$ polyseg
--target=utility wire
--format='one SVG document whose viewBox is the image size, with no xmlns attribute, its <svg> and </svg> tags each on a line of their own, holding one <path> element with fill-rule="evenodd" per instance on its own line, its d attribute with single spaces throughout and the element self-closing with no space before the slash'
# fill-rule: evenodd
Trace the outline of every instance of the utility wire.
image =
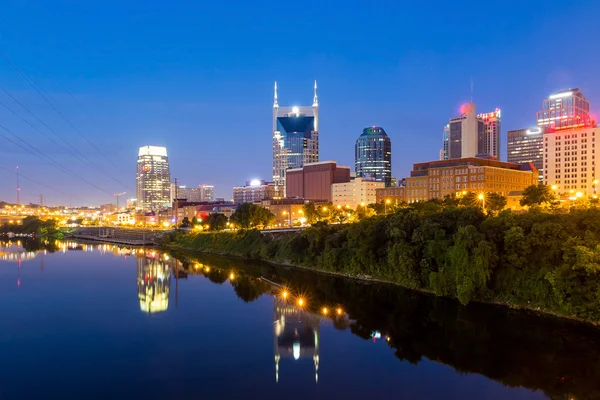
<svg viewBox="0 0 600 400">
<path fill-rule="evenodd" d="M 88 164 L 93 167 L 99 172 L 122 186 L 127 188 L 128 186 L 113 177 L 107 173 L 101 168 L 95 164 L 86 156 L 66 140 L 57 132 L 42 120 L 26 106 L 15 97 L 2 86 L 0 84 L 0 89 L 32 116 L 37 121 L 53 133 L 66 144 L 69 148 L 63 146 L 53 139 L 53 138 L 36 127 L 5 104 L 0 102 L 1 105 L 13 114 L 26 123 L 35 130 L 43 135 L 76 158 L 83 162 Z"/>
<path fill-rule="evenodd" d="M 58 114 L 86 141 L 100 154 L 108 161 L 113 165 L 118 168 L 118 166 L 105 154 L 77 128 L 45 95 L 41 91 L 39 86 L 22 71 L 5 53 L 0 50 L 0 54 L 15 70 L 22 77 L 31 85 L 34 89 L 55 111 Z"/>
<path fill-rule="evenodd" d="M 83 201 L 89 204 L 93 204 L 93 203 L 85 199 L 80 198 L 76 196 L 73 196 L 67 193 L 40 182 L 28 177 L 23 175 L 24 174 L 18 173 L 19 177 L 38 185 L 42 186 L 46 188 L 61 194 L 67 196 Z M 1 165 L 0 164 L 0 169 L 4 170 L 15 175 L 17 175 L 18 174 L 14 171 Z"/>
<path fill-rule="evenodd" d="M 74 177 L 107 194 L 113 196 L 109 191 L 105 190 L 93 183 L 78 175 L 62 165 L 49 156 L 46 155 L 34 146 L 29 143 L 17 135 L 9 129 L 0 124 L 0 129 L 1 129 L 7 132 L 25 145 L 22 145 L 1 133 L 0 132 L 0 136 L 4 138 L 8 141 L 14 144 L 33 155 L 41 159 L 47 163 L 64 172 Z M 26 146 L 33 151 L 33 153 L 26 148 Z"/>
</svg>

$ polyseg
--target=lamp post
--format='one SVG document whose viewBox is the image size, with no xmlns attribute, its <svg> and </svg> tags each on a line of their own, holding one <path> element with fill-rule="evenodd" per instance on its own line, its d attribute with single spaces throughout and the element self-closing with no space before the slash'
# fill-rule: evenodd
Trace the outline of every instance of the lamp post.
<svg viewBox="0 0 600 400">
<path fill-rule="evenodd" d="M 594 185 L 593 190 L 593 194 L 596 195 L 597 195 L 597 186 L 599 181 L 598 180 L 594 180 L 593 183 Z"/>
<path fill-rule="evenodd" d="M 482 201 L 482 206 L 484 213 L 485 211 L 485 197 L 484 193 L 480 193 L 478 196 L 478 199 Z"/>
<path fill-rule="evenodd" d="M 282 213 L 283 216 L 289 215 L 289 227 L 291 227 L 292 226 L 291 213 L 288 212 L 284 210 Z"/>
<path fill-rule="evenodd" d="M 384 203 L 384 215 L 387 215 L 387 205 L 391 203 L 391 200 L 390 199 L 386 199 Z"/>
</svg>

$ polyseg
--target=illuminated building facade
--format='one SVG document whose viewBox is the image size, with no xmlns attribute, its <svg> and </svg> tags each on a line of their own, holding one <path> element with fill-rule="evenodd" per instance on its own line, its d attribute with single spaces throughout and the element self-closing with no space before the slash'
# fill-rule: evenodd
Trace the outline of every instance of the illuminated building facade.
<svg viewBox="0 0 600 400">
<path fill-rule="evenodd" d="M 487 128 L 485 122 L 476 116 L 476 107 L 474 103 L 469 103 L 461 106 L 461 116 L 451 119 L 449 125 L 447 159 L 465 158 L 474 157 L 481 154 L 486 154 L 487 139 Z"/>
<path fill-rule="evenodd" d="M 306 106 L 280 107 L 278 103 L 277 82 L 275 85 L 273 111 L 273 183 L 284 188 L 285 180 L 286 170 L 293 168 L 300 168 L 306 164 L 319 161 L 319 137 L 318 120 L 319 110 L 317 94 L 317 85 L 315 80 L 313 106 Z"/>
<path fill-rule="evenodd" d="M 501 152 L 501 148 L 500 144 L 501 140 L 501 110 L 497 108 L 494 112 L 480 114 L 477 116 L 479 120 L 483 121 L 485 128 L 484 149 L 483 154 L 487 154 L 500 159 Z"/>
<path fill-rule="evenodd" d="M 600 128 L 594 126 L 590 127 L 549 130 L 543 134 L 544 154 L 543 168 L 544 172 L 544 184 L 552 186 L 556 194 L 574 194 L 580 193 L 584 196 L 597 196 L 597 189 L 600 173 L 595 157 L 595 149 L 596 140 L 600 135 Z"/>
<path fill-rule="evenodd" d="M 376 189 L 376 203 L 379 203 L 390 200 L 389 201 L 394 204 L 398 204 L 406 201 L 405 187 L 401 186 L 396 186 L 398 187 L 393 187 Z"/>
<path fill-rule="evenodd" d="M 170 287 L 171 270 L 169 266 L 155 255 L 155 257 L 141 257 L 136 259 L 137 263 L 137 279 L 138 295 L 141 311 L 148 313 L 154 313 L 167 310 L 169 297 Z"/>
<path fill-rule="evenodd" d="M 540 173 L 540 184 L 543 180 L 543 157 L 544 153 L 543 136 L 546 129 L 543 127 L 536 126 L 531 128 L 508 131 L 507 136 L 507 148 L 508 152 L 507 157 L 507 161 L 511 163 L 522 164 L 532 163 L 537 168 Z"/>
<path fill-rule="evenodd" d="M 525 164 L 521 165 L 499 161 L 492 158 L 472 158 L 441 160 L 414 164 L 410 177 L 406 178 L 406 187 L 404 193 L 408 203 L 433 199 L 442 199 L 447 195 L 460 195 L 464 192 L 488 193 L 492 192 L 507 196 L 509 192 L 522 191 L 527 187 L 538 183 L 539 173 L 532 164 Z"/>
<path fill-rule="evenodd" d="M 202 185 L 197 187 L 193 187 L 179 186 L 176 191 L 177 199 L 183 199 L 189 202 L 209 202 L 214 201 L 214 186 L 210 185 Z"/>
<path fill-rule="evenodd" d="M 579 88 L 556 92 L 543 101 L 543 109 L 537 112 L 537 118 L 538 126 L 542 126 L 551 129 L 561 129 L 583 127 L 588 127 L 594 125 L 590 113 L 590 104 Z"/>
<path fill-rule="evenodd" d="M 286 197 L 291 198 L 298 198 L 313 201 L 318 201 L 331 202 L 331 186 L 335 183 L 350 182 L 350 167 L 337 165 L 336 161 L 325 161 L 321 162 L 307 164 L 300 168 L 286 170 Z"/>
<path fill-rule="evenodd" d="M 379 127 L 370 127 L 363 130 L 355 145 L 355 170 L 357 178 L 368 178 L 378 182 L 383 182 L 387 188 L 391 185 L 391 140 L 383 128 Z"/>
<path fill-rule="evenodd" d="M 136 184 L 137 207 L 145 211 L 150 210 L 154 211 L 169 207 L 170 203 L 170 173 L 166 147 L 148 146 L 144 146 L 139 149 L 137 165 Z"/>
<path fill-rule="evenodd" d="M 290 304 L 285 300 L 274 296 L 274 312 L 273 321 L 274 333 L 274 354 L 276 383 L 279 381 L 279 368 L 281 359 L 291 359 L 296 360 L 308 358 L 312 358 L 314 365 L 315 381 L 318 382 L 318 377 L 320 345 L 320 317 Z"/>
<path fill-rule="evenodd" d="M 353 208 L 355 208 L 360 205 L 368 205 L 376 202 L 376 190 L 385 187 L 385 183 L 366 179 L 364 178 L 355 178 L 349 182 L 343 183 L 337 183 L 332 185 L 332 200 L 334 205 L 339 205 L 344 207 L 347 205 Z"/>
<path fill-rule="evenodd" d="M 233 189 L 233 202 L 237 204 L 250 203 L 259 203 L 263 200 L 270 199 L 279 199 L 283 197 L 283 186 L 280 186 L 272 182 L 266 182 L 263 180 L 255 180 L 251 181 L 247 181 L 245 186 L 235 187 Z"/>
</svg>

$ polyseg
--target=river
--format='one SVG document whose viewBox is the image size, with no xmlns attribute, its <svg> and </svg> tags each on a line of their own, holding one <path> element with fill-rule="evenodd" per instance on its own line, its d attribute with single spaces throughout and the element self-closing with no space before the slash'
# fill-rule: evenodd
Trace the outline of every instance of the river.
<svg viewBox="0 0 600 400">
<path fill-rule="evenodd" d="M 29 241 L 25 243 L 0 243 L 0 399 L 284 399 L 391 399 L 600 399 L 600 329 L 554 318 L 494 306 L 474 304 L 462 308 L 457 302 L 408 291 L 391 285 L 370 284 L 293 269 L 215 256 L 165 253 L 150 249 L 132 249 L 108 245 Z"/>
</svg>

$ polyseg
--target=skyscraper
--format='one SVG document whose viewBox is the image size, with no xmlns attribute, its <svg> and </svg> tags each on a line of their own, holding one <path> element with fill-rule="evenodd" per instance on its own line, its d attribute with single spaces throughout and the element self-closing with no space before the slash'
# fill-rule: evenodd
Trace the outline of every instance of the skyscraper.
<svg viewBox="0 0 600 400">
<path fill-rule="evenodd" d="M 278 103 L 277 83 L 275 82 L 273 112 L 273 181 L 277 186 L 285 187 L 285 170 L 292 168 L 300 168 L 307 164 L 319 161 L 318 106 L 317 85 L 315 80 L 314 89 L 314 97 L 312 106 L 288 106 L 280 107 Z"/>
<path fill-rule="evenodd" d="M 391 186 L 391 141 L 383 128 L 375 126 L 363 129 L 362 133 L 355 143 L 355 169 L 357 178 L 366 178 L 385 183 L 386 188 Z"/>
<path fill-rule="evenodd" d="M 507 137 L 508 163 L 525 164 L 532 163 L 540 171 L 540 181 L 542 181 L 543 175 L 543 156 L 544 152 L 543 145 L 543 136 L 545 128 L 536 126 L 531 128 L 508 131 Z"/>
<path fill-rule="evenodd" d="M 448 124 L 444 126 L 443 135 L 443 147 L 440 152 L 440 160 L 450 159 L 449 158 L 449 146 L 450 128 L 450 124 Z"/>
<path fill-rule="evenodd" d="M 170 173 L 166 147 L 148 146 L 144 146 L 139 149 L 137 165 L 136 184 L 137 207 L 143 210 L 157 210 L 168 207 L 170 203 Z"/>
<path fill-rule="evenodd" d="M 498 107 L 494 112 L 480 114 L 476 117 L 484 122 L 485 126 L 485 131 L 484 154 L 488 154 L 497 158 L 500 159 L 501 151 L 500 141 L 501 135 L 501 110 Z"/>
<path fill-rule="evenodd" d="M 580 89 L 576 88 L 555 93 L 551 95 L 543 101 L 543 109 L 537 112 L 537 121 L 539 126 L 543 126 L 552 129 L 560 129 L 592 126 L 592 118 L 590 115 L 590 104 L 583 94 Z"/>
<path fill-rule="evenodd" d="M 474 103 L 467 103 L 461 107 L 461 116 L 450 120 L 449 128 L 448 151 L 448 159 L 474 157 L 481 154 L 486 154 L 486 134 L 487 130 L 485 122 L 476 116 L 476 107 Z"/>
</svg>

